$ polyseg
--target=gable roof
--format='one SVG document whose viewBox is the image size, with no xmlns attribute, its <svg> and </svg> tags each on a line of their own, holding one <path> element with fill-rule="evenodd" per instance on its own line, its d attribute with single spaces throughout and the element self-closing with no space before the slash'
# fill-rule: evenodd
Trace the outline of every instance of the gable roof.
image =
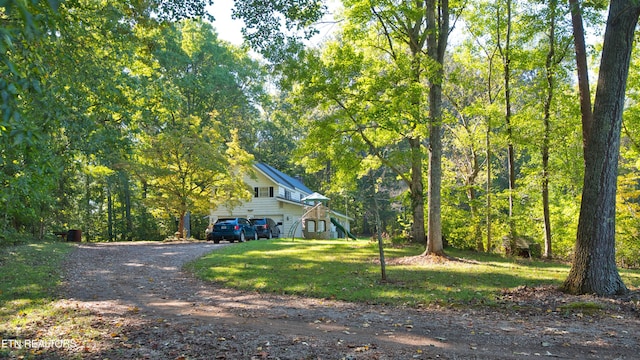
<svg viewBox="0 0 640 360">
<path fill-rule="evenodd" d="M 304 192 L 308 194 L 312 194 L 314 192 L 311 190 L 299 180 L 288 175 L 280 171 L 269 165 L 262 163 L 256 163 L 255 166 L 263 173 L 268 177 L 278 184 L 284 185 L 284 186 Z"/>
</svg>

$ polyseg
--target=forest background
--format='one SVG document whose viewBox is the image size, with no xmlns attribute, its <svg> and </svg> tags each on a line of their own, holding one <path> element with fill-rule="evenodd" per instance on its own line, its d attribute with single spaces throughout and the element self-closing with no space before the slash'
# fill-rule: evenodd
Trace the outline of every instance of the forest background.
<svg viewBox="0 0 640 360">
<path fill-rule="evenodd" d="M 203 238 L 209 208 L 237 202 L 252 195 L 240 181 L 253 161 L 261 161 L 302 179 L 306 184 L 332 198 L 332 208 L 353 217 L 352 231 L 364 236 L 374 233 L 375 215 L 379 213 L 384 232 L 394 239 L 410 239 L 413 233 L 415 197 L 411 195 L 416 174 L 428 184 L 429 161 L 421 156 L 416 169 L 413 155 L 426 153 L 431 147 L 426 81 L 415 73 L 442 74 L 442 215 L 442 240 L 451 247 L 503 252 L 502 239 L 514 234 L 539 244 L 545 255 L 570 259 L 576 240 L 584 171 L 582 128 L 569 5 L 561 2 L 503 0 L 450 2 L 452 25 L 444 68 L 389 34 L 401 27 L 398 15 L 416 16 L 399 1 L 391 8 L 377 7 L 374 1 L 344 1 L 346 11 L 336 9 L 333 36 L 311 44 L 307 40 L 322 23 L 325 9 L 320 1 L 297 1 L 266 10 L 259 2 L 237 0 L 235 14 L 245 20 L 247 44 L 239 46 L 220 40 L 214 28 L 215 14 L 206 14 L 207 1 L 0 1 L 2 117 L 0 121 L 0 244 L 48 238 L 58 231 L 79 228 L 87 241 L 163 240 L 182 228 L 184 215 L 190 211 L 192 236 Z M 629 72 L 619 163 L 616 216 L 616 258 L 619 265 L 636 266 L 640 261 L 639 111 L 640 69 L 634 54 Z M 584 4 L 590 70 L 596 75 L 608 2 L 595 1 Z M 379 17 L 389 28 L 374 27 L 364 13 Z"/>
</svg>

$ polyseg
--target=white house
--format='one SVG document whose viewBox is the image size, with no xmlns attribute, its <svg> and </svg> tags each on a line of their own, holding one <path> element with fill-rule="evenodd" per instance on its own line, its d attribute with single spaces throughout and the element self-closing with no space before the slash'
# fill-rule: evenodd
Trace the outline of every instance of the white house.
<svg viewBox="0 0 640 360">
<path fill-rule="evenodd" d="M 254 167 L 255 177 L 245 176 L 244 181 L 253 191 L 253 198 L 239 206 L 231 208 L 223 206 L 215 210 L 210 210 L 210 218 L 213 223 L 219 218 L 234 216 L 236 217 L 255 218 L 268 217 L 277 222 L 282 222 L 280 228 L 282 237 L 303 237 L 303 217 L 308 211 L 310 205 L 302 200 L 315 193 L 304 185 L 301 181 L 263 163 L 256 163 Z M 336 238 L 345 234 L 341 227 L 350 232 L 350 218 L 337 212 L 329 210 L 331 222 L 327 227 L 331 238 Z"/>
</svg>

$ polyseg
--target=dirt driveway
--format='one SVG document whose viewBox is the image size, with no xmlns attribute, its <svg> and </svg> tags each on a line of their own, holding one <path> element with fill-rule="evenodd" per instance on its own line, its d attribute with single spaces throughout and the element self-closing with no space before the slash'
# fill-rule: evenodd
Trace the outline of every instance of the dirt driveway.
<svg viewBox="0 0 640 360">
<path fill-rule="evenodd" d="M 610 359 L 637 359 L 640 355 L 640 322 L 635 299 L 601 300 L 606 308 L 590 314 L 585 311 L 556 311 L 559 305 L 587 299 L 566 297 L 547 289 L 521 289 L 506 295 L 503 308 L 448 309 L 444 308 L 410 309 L 345 303 L 337 301 L 235 291 L 198 280 L 180 269 L 183 264 L 223 245 L 200 242 L 195 243 L 134 243 L 78 244 L 66 263 L 66 275 L 60 305 L 70 317 L 77 317 L 77 323 L 91 324 L 76 330 L 76 338 L 85 339 L 78 346 L 54 353 L 56 357 L 95 359 L 440 359 L 522 359 L 533 358 Z"/>
</svg>

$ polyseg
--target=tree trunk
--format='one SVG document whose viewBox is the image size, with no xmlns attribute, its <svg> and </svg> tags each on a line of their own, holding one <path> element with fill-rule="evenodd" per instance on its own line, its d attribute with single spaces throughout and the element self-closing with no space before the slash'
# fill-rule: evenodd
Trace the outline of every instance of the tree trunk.
<svg viewBox="0 0 640 360">
<path fill-rule="evenodd" d="M 516 238 L 517 238 L 514 209 L 514 197 L 516 184 L 515 171 L 515 161 L 512 125 L 511 89 L 510 84 L 511 80 L 511 36 L 512 14 L 512 2 L 509 0 L 507 2 L 507 26 L 505 42 L 505 47 L 503 52 L 504 80 L 505 104 L 505 120 L 508 144 L 507 149 L 507 162 L 509 186 L 508 201 L 509 199 L 509 233 L 510 249 L 516 249 Z"/>
<path fill-rule="evenodd" d="M 429 58 L 439 65 L 435 73 L 429 80 L 430 85 L 429 92 L 429 108 L 430 112 L 429 121 L 429 169 L 428 192 L 429 201 L 428 208 L 428 229 L 427 248 L 424 254 L 444 255 L 442 236 L 441 209 L 442 147 L 441 131 L 442 121 L 442 83 L 444 76 L 444 58 L 449 32 L 449 11 L 448 0 L 427 0 L 426 5 L 427 35 L 427 51 Z"/>
<path fill-rule="evenodd" d="M 428 233 L 426 254 L 444 255 L 442 236 L 441 213 L 441 188 L 442 168 L 441 161 L 442 155 L 441 124 L 439 118 L 433 119 L 433 114 L 430 122 L 429 165 L 428 188 Z M 430 92 L 430 99 L 441 95 L 441 88 L 434 89 L 436 86 L 432 86 Z M 437 103 L 437 99 L 432 99 L 430 102 L 432 106 L 431 108 L 433 113 Z"/>
<path fill-rule="evenodd" d="M 572 23 L 576 57 L 577 72 L 580 98 L 580 104 L 582 119 L 583 141 L 584 146 L 586 147 L 586 141 L 589 135 L 592 121 L 592 117 L 591 94 L 588 73 L 587 55 L 582 15 L 582 11 L 577 0 L 568 0 L 571 8 Z"/>
<path fill-rule="evenodd" d="M 468 183 L 467 195 L 469 202 L 470 211 L 473 230 L 474 240 L 476 244 L 476 251 L 481 252 L 485 252 L 482 236 L 481 226 L 480 221 L 478 218 L 478 211 L 477 207 L 475 203 L 476 199 L 476 192 L 473 186 L 473 181 Z"/>
<path fill-rule="evenodd" d="M 374 196 L 375 217 L 376 227 L 376 235 L 378 242 L 379 253 L 379 257 L 381 268 L 381 281 L 387 281 L 386 268 L 386 264 L 383 244 L 382 233 L 382 228 L 379 211 L 380 212 L 378 201 L 377 198 L 378 193 L 377 186 L 374 182 L 374 189 L 375 187 Z"/>
<path fill-rule="evenodd" d="M 501 8 L 496 8 L 498 21 L 497 32 L 497 45 L 501 55 L 503 63 L 503 80 L 505 100 L 505 121 L 507 137 L 507 160 L 508 182 L 509 189 L 508 193 L 509 211 L 508 215 L 509 233 L 509 248 L 512 252 L 516 247 L 516 228 L 514 216 L 515 171 L 515 163 L 514 148 L 512 140 L 512 127 L 511 120 L 512 116 L 510 79 L 511 71 L 511 47 L 510 49 L 512 15 L 511 16 L 512 4 L 512 0 L 506 0 L 506 30 L 504 47 L 500 39 L 501 29 L 500 23 L 501 19 Z"/>
<path fill-rule="evenodd" d="M 111 187 L 111 182 L 108 178 L 107 181 L 107 225 L 108 237 L 108 241 L 115 241 L 114 232 L 114 214 L 112 194 Z"/>
<path fill-rule="evenodd" d="M 122 238 L 129 241 L 133 241 L 133 226 L 132 209 L 131 189 L 129 177 L 125 172 L 121 172 L 121 176 L 123 189 L 124 193 L 124 204 L 125 230 Z"/>
<path fill-rule="evenodd" d="M 424 190 L 422 174 L 422 164 L 423 158 L 421 146 L 422 146 L 420 138 L 410 138 L 409 143 L 411 151 L 411 181 L 410 186 L 411 198 L 411 202 L 413 217 L 412 231 L 413 241 L 421 243 L 426 240 L 424 214 Z"/>
<path fill-rule="evenodd" d="M 492 173 L 491 160 L 492 154 L 490 144 L 491 146 L 491 120 L 489 117 L 487 120 L 486 145 L 486 159 L 487 165 L 486 172 L 487 176 L 486 191 L 486 223 L 487 241 L 486 248 L 487 252 L 492 252 L 492 232 L 491 199 L 492 191 L 491 187 L 492 183 Z"/>
<path fill-rule="evenodd" d="M 469 203 L 474 240 L 476 244 L 476 250 L 479 252 L 484 252 L 485 250 L 483 242 L 481 224 L 478 209 L 476 202 L 477 196 L 475 186 L 477 177 L 480 172 L 480 167 L 477 153 L 474 147 L 471 147 L 470 164 L 471 171 L 466 178 L 467 195 Z M 473 131 L 465 126 L 469 136 L 472 136 Z"/>
<path fill-rule="evenodd" d="M 178 240 L 179 239 L 185 238 L 184 230 L 185 224 L 185 217 L 186 211 L 182 210 L 179 216 L 178 227 L 177 233 L 179 234 L 178 236 Z"/>
<path fill-rule="evenodd" d="M 615 215 L 617 175 L 621 125 L 624 106 L 625 93 L 635 29 L 640 13 L 640 8 L 635 1 L 625 0 L 611 0 L 605 33 L 593 114 L 593 122 L 585 140 L 585 171 L 581 207 L 574 258 L 570 272 L 563 286 L 565 291 L 575 294 L 595 293 L 602 296 L 627 293 L 627 289 L 619 275 L 615 259 Z"/>
<path fill-rule="evenodd" d="M 557 5 L 557 0 L 551 0 L 549 6 L 550 15 L 549 26 L 549 50 L 547 54 L 546 63 L 547 95 L 544 105 L 544 118 L 543 122 L 544 128 L 543 142 L 541 150 L 542 156 L 542 197 L 544 228 L 544 258 L 552 258 L 552 244 L 549 201 L 549 148 L 551 127 L 550 129 L 551 107 L 554 93 L 555 83 L 555 68 L 556 64 L 555 57 L 555 29 Z"/>
</svg>

